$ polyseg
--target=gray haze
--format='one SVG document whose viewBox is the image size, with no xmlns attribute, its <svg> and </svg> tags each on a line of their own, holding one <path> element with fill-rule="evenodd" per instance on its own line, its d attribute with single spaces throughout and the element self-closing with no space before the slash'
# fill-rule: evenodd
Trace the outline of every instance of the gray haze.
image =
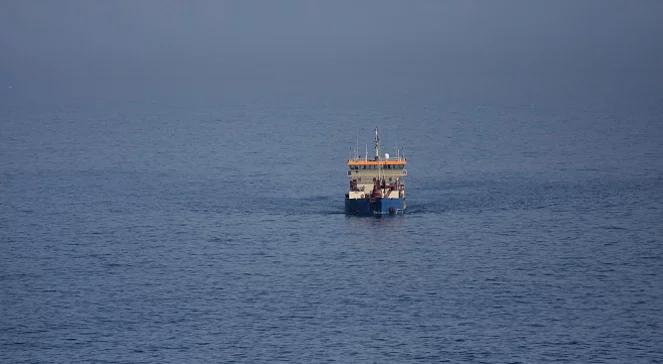
<svg viewBox="0 0 663 364">
<path fill-rule="evenodd" d="M 485 104 L 647 108 L 663 103 L 663 2 L 659 1 L 339 1 L 263 1 L 1 1 L 0 10 L 0 95 L 3 107 L 135 103 L 217 104 L 222 102 L 315 100 L 325 102 L 402 102 Z"/>
</svg>

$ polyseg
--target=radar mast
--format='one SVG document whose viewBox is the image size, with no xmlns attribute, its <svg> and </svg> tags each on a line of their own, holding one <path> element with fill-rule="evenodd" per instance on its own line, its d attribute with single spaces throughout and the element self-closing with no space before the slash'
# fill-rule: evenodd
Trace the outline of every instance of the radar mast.
<svg viewBox="0 0 663 364">
<path fill-rule="evenodd" d="M 375 137 L 374 141 L 375 145 L 375 158 L 376 160 L 380 160 L 380 142 L 378 133 L 378 129 L 376 126 L 375 131 Z"/>
</svg>

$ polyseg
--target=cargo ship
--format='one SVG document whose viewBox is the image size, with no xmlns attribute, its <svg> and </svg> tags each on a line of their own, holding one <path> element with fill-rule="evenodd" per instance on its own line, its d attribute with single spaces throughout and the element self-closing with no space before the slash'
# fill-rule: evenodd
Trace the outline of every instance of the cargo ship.
<svg viewBox="0 0 663 364">
<path fill-rule="evenodd" d="M 377 127 L 376 127 L 374 141 L 375 156 L 368 158 L 368 146 L 366 146 L 366 152 L 363 157 L 358 154 L 358 146 L 348 161 L 349 190 L 345 195 L 345 214 L 364 216 L 375 216 L 403 214 L 406 209 L 406 193 L 405 178 L 407 174 L 407 160 L 398 148 L 395 158 L 387 153 L 381 155 L 381 146 Z"/>
</svg>

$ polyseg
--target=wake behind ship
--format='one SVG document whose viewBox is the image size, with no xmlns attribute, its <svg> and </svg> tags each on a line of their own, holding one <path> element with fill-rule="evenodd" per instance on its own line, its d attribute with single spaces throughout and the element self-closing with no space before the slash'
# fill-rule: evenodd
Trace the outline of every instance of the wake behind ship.
<svg viewBox="0 0 663 364">
<path fill-rule="evenodd" d="M 370 160 L 366 154 L 362 159 L 355 148 L 355 155 L 348 160 L 348 174 L 350 181 L 349 191 L 345 194 L 345 210 L 347 214 L 363 216 L 375 216 L 403 214 L 406 209 L 406 194 L 405 177 L 407 173 L 406 167 L 407 161 L 398 150 L 395 158 L 386 153 L 382 157 L 379 135 L 376 127 L 374 140 L 375 148 L 375 156 Z"/>
</svg>

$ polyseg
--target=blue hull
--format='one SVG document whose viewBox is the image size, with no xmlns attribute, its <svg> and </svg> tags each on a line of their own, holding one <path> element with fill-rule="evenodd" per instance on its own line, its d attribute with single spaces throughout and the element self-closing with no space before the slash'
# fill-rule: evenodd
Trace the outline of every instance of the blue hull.
<svg viewBox="0 0 663 364">
<path fill-rule="evenodd" d="M 406 205 L 404 198 L 394 199 L 376 199 L 372 202 L 368 199 L 348 199 L 346 196 L 345 203 L 345 210 L 347 214 L 362 216 L 370 216 L 393 215 L 405 213 Z"/>
</svg>

